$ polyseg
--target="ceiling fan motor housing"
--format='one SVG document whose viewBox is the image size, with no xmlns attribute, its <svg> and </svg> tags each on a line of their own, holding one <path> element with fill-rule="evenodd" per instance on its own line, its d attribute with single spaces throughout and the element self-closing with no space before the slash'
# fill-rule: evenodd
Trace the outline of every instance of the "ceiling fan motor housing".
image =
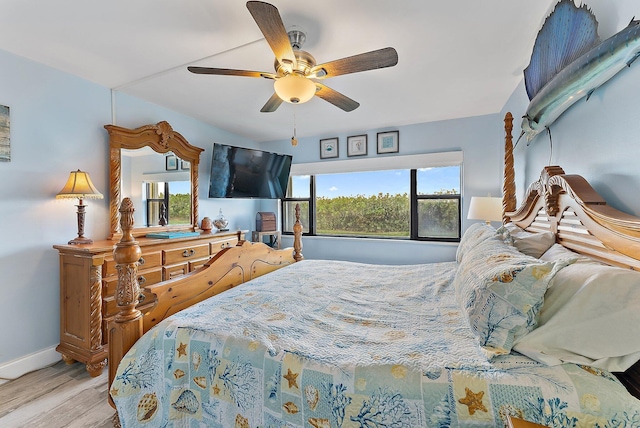
<svg viewBox="0 0 640 428">
<path fill-rule="evenodd" d="M 297 26 L 292 26 L 290 30 L 287 33 L 291 45 L 294 50 L 301 49 L 302 45 L 306 42 L 306 32 L 301 28 Z"/>
<path fill-rule="evenodd" d="M 300 50 L 294 50 L 294 55 L 296 59 L 295 69 L 292 64 L 281 63 L 276 59 L 274 62 L 274 67 L 278 75 L 282 77 L 288 74 L 295 73 L 301 74 L 302 76 L 306 76 L 310 74 L 311 70 L 316 64 L 315 58 L 308 52 Z"/>
</svg>

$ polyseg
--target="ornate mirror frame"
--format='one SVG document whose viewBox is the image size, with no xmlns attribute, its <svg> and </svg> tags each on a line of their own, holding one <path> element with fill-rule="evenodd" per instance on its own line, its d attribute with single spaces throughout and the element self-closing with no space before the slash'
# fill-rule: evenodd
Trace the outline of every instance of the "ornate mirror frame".
<svg viewBox="0 0 640 428">
<path fill-rule="evenodd" d="M 192 231 L 198 230 L 198 200 L 199 196 L 198 181 L 198 170 L 200 154 L 204 149 L 193 146 L 179 133 L 173 130 L 170 124 L 164 120 L 154 125 L 152 124 L 133 129 L 124 128 L 113 125 L 105 125 L 104 128 L 108 131 L 110 143 L 110 239 L 117 239 L 121 236 L 119 207 L 122 197 L 121 193 L 122 185 L 121 158 L 121 149 L 128 149 L 133 150 L 148 147 L 161 154 L 172 152 L 181 159 L 191 163 L 190 171 L 191 193 L 191 224 L 160 227 L 154 226 L 154 230 L 168 231 L 188 229 Z M 134 228 L 134 236 L 144 235 L 148 232 L 148 228 Z"/>
</svg>

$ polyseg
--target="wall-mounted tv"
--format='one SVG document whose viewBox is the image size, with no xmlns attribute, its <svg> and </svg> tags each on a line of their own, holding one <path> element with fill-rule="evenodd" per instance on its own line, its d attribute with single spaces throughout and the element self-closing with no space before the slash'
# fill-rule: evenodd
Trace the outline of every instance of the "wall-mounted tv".
<svg viewBox="0 0 640 428">
<path fill-rule="evenodd" d="M 210 177 L 209 198 L 249 198 L 280 199 L 284 197 L 286 193 L 292 160 L 292 156 L 253 149 L 231 146 L 218 143 L 214 143 Z"/>
</svg>

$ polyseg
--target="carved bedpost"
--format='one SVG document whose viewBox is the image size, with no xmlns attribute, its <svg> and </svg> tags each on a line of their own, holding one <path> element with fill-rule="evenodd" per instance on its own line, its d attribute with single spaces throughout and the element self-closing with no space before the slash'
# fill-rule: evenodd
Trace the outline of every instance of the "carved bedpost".
<svg viewBox="0 0 640 428">
<path fill-rule="evenodd" d="M 295 215 L 296 219 L 295 223 L 293 227 L 294 237 L 294 258 L 296 262 L 302 260 L 303 256 L 301 251 L 302 249 L 302 235 L 303 227 L 300 221 L 300 208 L 299 204 L 296 204 L 295 209 Z"/>
<path fill-rule="evenodd" d="M 118 282 L 115 294 L 116 301 L 119 311 L 109 328 L 109 387 L 114 380 L 118 364 L 126 353 L 143 334 L 143 327 L 142 314 L 136 307 L 140 290 L 137 277 L 138 261 L 141 256 L 141 249 L 132 234 L 134 219 L 133 215 L 134 209 L 132 202 L 129 198 L 124 198 L 120 206 L 120 222 L 123 235 L 113 252 L 115 262 L 118 273 Z M 113 408 L 114 404 L 109 395 L 109 401 Z"/>
<path fill-rule="evenodd" d="M 502 213 L 503 223 L 507 223 L 511 219 L 505 214 L 508 212 L 514 212 L 516 209 L 516 193 L 514 166 L 512 137 L 513 123 L 513 117 L 511 113 L 507 112 L 504 119 L 505 139 L 504 168 L 503 195 L 503 215 Z"/>
</svg>

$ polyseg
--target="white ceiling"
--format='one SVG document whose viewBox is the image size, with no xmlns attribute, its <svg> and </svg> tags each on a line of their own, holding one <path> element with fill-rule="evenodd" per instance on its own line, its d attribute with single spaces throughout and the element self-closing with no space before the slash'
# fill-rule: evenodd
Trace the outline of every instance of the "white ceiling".
<svg viewBox="0 0 640 428">
<path fill-rule="evenodd" d="M 229 76 L 194 75 L 186 70 L 187 65 L 242 69 L 273 72 L 274 56 L 242 0 L 0 0 L 0 48 L 105 86 L 158 104 L 259 142 L 287 139 L 291 137 L 295 109 L 298 136 L 325 136 L 499 112 L 522 78 L 537 32 L 556 1 L 504 0 L 326 0 L 322 1 L 276 0 L 271 1 L 279 10 L 286 28 L 296 25 L 306 29 L 308 39 L 303 47 L 321 63 L 389 46 L 397 50 L 400 62 L 394 67 L 325 79 L 323 83 L 359 102 L 361 106 L 353 112 L 347 113 L 316 97 L 306 104 L 295 106 L 284 103 L 275 113 L 259 113 L 260 109 L 274 92 L 271 80 Z"/>
</svg>

